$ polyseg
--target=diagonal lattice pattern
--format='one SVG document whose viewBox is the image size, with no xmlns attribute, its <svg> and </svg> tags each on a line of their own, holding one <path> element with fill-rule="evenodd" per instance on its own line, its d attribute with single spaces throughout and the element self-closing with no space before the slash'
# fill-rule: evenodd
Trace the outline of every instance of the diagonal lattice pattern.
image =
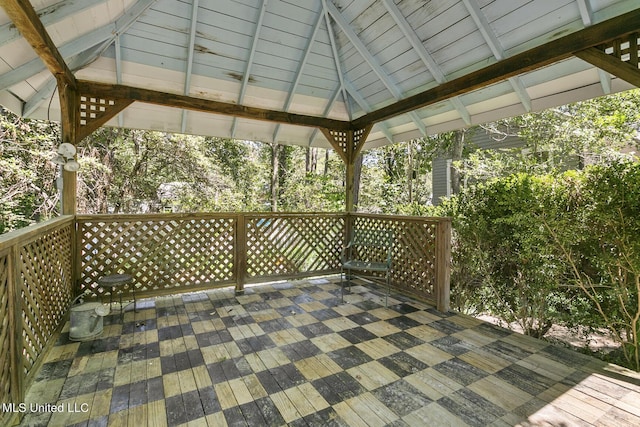
<svg viewBox="0 0 640 427">
<path fill-rule="evenodd" d="M 22 303 L 21 311 L 22 323 L 22 368 L 27 376 L 47 343 L 63 320 L 73 296 L 72 241 L 73 224 L 70 222 L 58 228 L 54 229 L 21 247 L 19 254 L 20 291 Z"/>
<path fill-rule="evenodd" d="M 85 126 L 95 120 L 99 119 L 108 114 L 110 109 L 113 109 L 116 104 L 116 101 L 112 99 L 97 98 L 88 96 L 80 96 L 80 126 Z"/>
<path fill-rule="evenodd" d="M 128 273 L 134 276 L 134 284 L 137 292 L 160 293 L 186 287 L 190 288 L 226 284 L 233 282 L 236 218 L 232 216 L 198 215 L 187 217 L 165 215 L 160 217 L 137 220 L 129 218 L 103 220 L 79 219 L 79 229 L 82 237 L 81 258 L 81 287 L 100 297 L 106 291 L 99 287 L 97 281 L 105 274 Z"/>
<path fill-rule="evenodd" d="M 437 220 L 431 221 L 421 218 L 376 216 L 358 215 L 353 218 L 353 229 L 366 230 L 381 232 L 389 232 L 393 235 L 392 256 L 391 285 L 396 288 L 409 293 L 416 294 L 427 299 L 433 299 L 436 287 L 436 232 L 438 224 Z M 384 258 L 386 254 L 386 248 L 381 248 L 381 253 L 377 254 L 377 258 Z"/>
<path fill-rule="evenodd" d="M 246 225 L 247 233 L 247 278 L 270 277 L 285 275 L 294 275 L 302 273 L 319 273 L 335 271 L 339 270 L 339 258 L 342 245 L 344 241 L 344 215 L 327 215 L 252 215 L 247 217 Z"/>
</svg>

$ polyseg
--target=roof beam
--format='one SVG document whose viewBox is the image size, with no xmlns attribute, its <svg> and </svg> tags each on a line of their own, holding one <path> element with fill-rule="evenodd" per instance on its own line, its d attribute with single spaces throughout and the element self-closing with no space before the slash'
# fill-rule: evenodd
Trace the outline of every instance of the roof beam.
<svg viewBox="0 0 640 427">
<path fill-rule="evenodd" d="M 504 49 L 501 43 L 491 28 L 487 19 L 475 0 L 462 0 L 465 6 L 492 52 L 497 60 L 502 60 L 505 56 Z M 519 77 L 511 77 L 508 80 L 527 112 L 532 111 L 532 106 L 531 99 L 524 85 Z"/>
<path fill-rule="evenodd" d="M 57 82 L 52 75 L 44 84 L 40 86 L 35 94 L 23 105 L 22 112 L 22 116 L 29 117 L 38 107 L 41 103 L 51 98 L 56 88 Z M 69 61 L 69 68 L 73 71 L 83 68 L 86 64 L 91 62 L 97 58 L 104 49 L 104 45 L 97 45 L 76 56 Z"/>
<path fill-rule="evenodd" d="M 594 23 L 593 12 L 588 0 L 577 0 L 578 7 L 582 18 L 583 24 L 588 27 Z"/>
<path fill-rule="evenodd" d="M 75 87 L 75 77 L 65 62 L 62 56 L 48 34 L 45 28 L 28 0 L 0 0 L 0 4 L 23 36 L 33 48 L 49 70 L 56 78 L 60 83 L 65 84 L 71 87 Z"/>
<path fill-rule="evenodd" d="M 488 66 L 418 94 L 409 97 L 356 119 L 352 121 L 354 128 L 360 128 L 365 124 L 378 122 L 420 108 L 433 104 L 518 75 L 570 57 L 575 53 L 617 38 L 636 31 L 640 28 L 640 8 L 630 12 L 602 22 L 507 58 Z"/>
<path fill-rule="evenodd" d="M 350 108 L 347 91 L 345 87 L 344 76 L 339 58 L 337 46 L 334 33 L 330 21 L 330 16 L 326 4 L 326 0 L 322 0 L 323 7 L 322 12 L 330 41 L 331 48 L 335 67 L 336 67 L 337 76 L 339 80 L 341 92 L 343 97 L 343 101 L 345 105 L 345 109 L 350 120 L 354 117 Z"/>
<path fill-rule="evenodd" d="M 341 92 L 342 88 L 339 87 L 335 89 L 333 94 L 326 105 L 323 112 L 323 117 L 326 117 L 328 115 Z M 313 129 L 309 138 L 308 147 L 311 147 L 314 140 L 317 134 L 320 130 L 316 127 L 317 128 Z"/>
<path fill-rule="evenodd" d="M 286 124 L 315 127 L 322 127 L 339 130 L 351 130 L 350 122 L 320 117 L 289 113 L 280 111 L 251 107 L 192 97 L 184 95 L 167 93 L 153 90 L 138 88 L 122 85 L 117 85 L 78 80 L 78 89 L 82 95 L 100 97 L 110 99 L 123 99 L 171 107 L 218 114 L 256 120 L 268 121 Z"/>
<path fill-rule="evenodd" d="M 437 83 L 441 84 L 447 81 L 446 77 L 440 67 L 427 50 L 398 7 L 393 0 L 383 0 L 384 5 L 415 51 L 433 76 Z M 455 109 L 457 110 L 463 120 L 467 125 L 471 125 L 471 118 L 469 113 L 461 100 L 457 97 L 453 97 L 450 101 Z"/>
<path fill-rule="evenodd" d="M 364 111 L 369 113 L 372 109 L 368 102 L 365 100 L 355 88 L 350 81 L 345 81 L 346 86 L 345 88 L 347 92 Z M 393 136 L 387 125 L 383 123 L 377 123 L 376 125 L 387 139 L 389 142 L 393 143 Z"/>
<path fill-rule="evenodd" d="M 366 62 L 396 100 L 402 99 L 403 95 L 384 70 L 372 54 L 368 50 L 334 4 L 331 2 L 326 2 L 327 9 L 335 21 Z M 407 112 L 423 135 L 427 135 L 426 127 L 416 112 L 409 110 Z"/>
<path fill-rule="evenodd" d="M 586 26 L 591 26 L 594 22 L 594 16 L 593 11 L 590 5 L 589 0 L 577 0 L 578 6 L 583 23 Z M 604 94 L 610 94 L 612 90 L 611 85 L 611 77 L 609 73 L 607 73 L 601 69 L 598 69 L 598 72 L 602 89 Z"/>
</svg>

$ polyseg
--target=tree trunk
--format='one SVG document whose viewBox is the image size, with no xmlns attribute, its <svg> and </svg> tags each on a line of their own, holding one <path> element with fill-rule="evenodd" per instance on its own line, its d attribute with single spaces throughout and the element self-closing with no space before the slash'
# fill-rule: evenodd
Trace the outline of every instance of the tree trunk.
<svg viewBox="0 0 640 427">
<path fill-rule="evenodd" d="M 272 152 L 271 155 L 271 162 L 272 170 L 270 183 L 271 197 L 271 208 L 272 212 L 278 212 L 278 200 L 279 168 L 279 159 L 280 145 L 273 143 L 271 145 Z"/>
<path fill-rule="evenodd" d="M 324 173 L 323 171 L 324 176 L 327 176 L 329 171 L 329 163 L 330 151 L 331 150 L 327 149 L 325 151 L 325 156 Z"/>
<path fill-rule="evenodd" d="M 284 193 L 286 185 L 286 178 L 288 170 L 288 161 L 289 155 L 291 148 L 290 146 L 279 146 L 278 159 L 278 201 L 281 199 Z"/>
<path fill-rule="evenodd" d="M 408 150 L 407 173 L 408 195 L 408 201 L 410 204 L 413 203 L 414 198 L 413 193 L 413 180 L 414 176 L 413 153 L 413 141 L 408 141 Z"/>
<path fill-rule="evenodd" d="M 318 152 L 318 148 L 307 148 L 305 158 L 305 171 L 308 173 L 316 172 L 317 168 Z"/>
</svg>

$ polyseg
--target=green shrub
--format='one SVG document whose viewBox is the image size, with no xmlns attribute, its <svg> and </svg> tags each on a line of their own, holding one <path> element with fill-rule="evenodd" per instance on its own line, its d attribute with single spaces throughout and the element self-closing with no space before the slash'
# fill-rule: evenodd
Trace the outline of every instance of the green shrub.
<svg viewBox="0 0 640 427">
<path fill-rule="evenodd" d="M 581 172 L 571 171 L 558 176 L 519 174 L 497 179 L 466 188 L 459 194 L 447 200 L 431 214 L 452 216 L 454 232 L 452 251 L 452 307 L 467 313 L 490 313 L 509 323 L 516 323 L 529 335 L 542 337 L 555 322 L 570 326 L 586 326 L 593 329 L 606 328 L 620 345 L 624 364 L 640 371 L 640 352 L 638 335 L 640 328 L 640 163 L 621 162 L 610 165 L 590 167 Z"/>
</svg>

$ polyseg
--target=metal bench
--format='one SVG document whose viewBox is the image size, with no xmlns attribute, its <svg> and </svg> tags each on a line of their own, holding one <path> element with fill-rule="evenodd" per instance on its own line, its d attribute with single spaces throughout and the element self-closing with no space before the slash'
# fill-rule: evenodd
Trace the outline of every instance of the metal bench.
<svg viewBox="0 0 640 427">
<path fill-rule="evenodd" d="M 385 306 L 388 306 L 388 298 L 390 291 L 390 275 L 392 264 L 392 256 L 393 232 L 385 229 L 381 230 L 366 228 L 362 229 L 354 229 L 349 242 L 342 252 L 341 275 L 341 281 L 342 301 L 344 302 L 345 275 L 350 291 L 351 287 L 351 277 L 355 271 L 357 276 L 365 274 L 369 277 L 380 277 L 380 273 L 384 273 L 384 280 L 387 288 L 387 292 L 385 298 Z"/>
</svg>

